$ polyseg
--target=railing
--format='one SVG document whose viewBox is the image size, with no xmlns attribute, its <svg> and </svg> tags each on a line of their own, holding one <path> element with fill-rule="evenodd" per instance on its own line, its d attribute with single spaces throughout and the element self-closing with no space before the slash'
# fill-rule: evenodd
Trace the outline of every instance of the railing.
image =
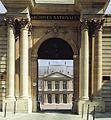
<svg viewBox="0 0 111 120">
<path fill-rule="evenodd" d="M 96 108 L 96 106 L 93 106 L 92 116 L 93 120 L 95 120 Z M 86 120 L 89 120 L 89 114 L 90 116 L 89 108 L 90 110 L 90 105 L 88 103 L 87 110 L 87 114 L 86 112 L 87 117 Z M 85 110 L 84 112 L 85 106 L 86 105 L 82 104 L 82 115 L 81 113 L 82 116 L 80 117 L 84 118 Z"/>
</svg>

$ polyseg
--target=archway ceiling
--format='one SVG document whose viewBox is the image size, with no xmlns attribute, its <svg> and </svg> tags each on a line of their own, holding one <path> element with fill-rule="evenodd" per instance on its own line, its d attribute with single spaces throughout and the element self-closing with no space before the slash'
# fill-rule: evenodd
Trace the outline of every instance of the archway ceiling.
<svg viewBox="0 0 111 120">
<path fill-rule="evenodd" d="M 63 59 L 68 60 L 69 59 L 73 59 L 73 52 L 71 47 L 68 43 L 61 39 L 57 38 L 52 38 L 47 40 L 40 46 L 40 47 L 38 51 L 38 58 L 41 59 L 57 59 L 55 60 Z"/>
</svg>

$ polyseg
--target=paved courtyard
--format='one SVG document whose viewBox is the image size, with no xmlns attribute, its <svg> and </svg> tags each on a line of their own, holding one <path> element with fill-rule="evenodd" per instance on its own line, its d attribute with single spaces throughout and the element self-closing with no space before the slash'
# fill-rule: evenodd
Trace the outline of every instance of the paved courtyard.
<svg viewBox="0 0 111 120">
<path fill-rule="evenodd" d="M 2 111 L 0 114 L 0 120 L 87 120 L 87 116 L 85 114 L 83 119 L 82 117 L 81 119 L 81 115 L 75 115 L 68 113 L 51 112 L 51 111 L 49 112 L 35 113 L 28 114 L 24 113 L 16 113 L 15 115 L 12 113 L 7 113 L 6 119 L 5 117 L 4 119 L 4 114 Z M 105 114 L 98 113 L 100 114 L 96 114 L 96 116 L 95 120 L 111 120 L 111 113 L 103 113 Z M 89 119 L 89 120 L 93 120 L 92 116 L 90 114 Z"/>
</svg>

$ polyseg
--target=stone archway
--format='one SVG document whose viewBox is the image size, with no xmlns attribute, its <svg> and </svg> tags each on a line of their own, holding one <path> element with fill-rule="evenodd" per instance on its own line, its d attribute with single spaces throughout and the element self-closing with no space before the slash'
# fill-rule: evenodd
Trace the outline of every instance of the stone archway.
<svg viewBox="0 0 111 120">
<path fill-rule="evenodd" d="M 79 72 L 78 74 L 79 70 L 79 58 L 77 47 L 77 45 L 75 49 L 75 46 L 68 43 L 69 42 L 65 40 L 60 38 L 53 37 L 49 38 L 43 41 L 41 44 L 37 45 L 37 54 L 36 61 L 35 59 L 36 65 L 37 67 L 35 72 L 37 75 L 36 81 L 37 79 L 38 81 L 38 59 L 45 59 L 43 58 L 48 59 L 48 58 L 51 59 L 70 59 L 74 61 L 73 64 L 74 65 L 73 70 L 73 74 L 75 77 L 73 78 L 75 82 L 73 82 L 73 100 L 72 98 L 73 107 L 72 107 L 74 112 L 77 112 L 77 104 L 76 106 L 79 96 L 79 76 L 78 78 L 79 74 L 78 76 Z M 38 87 L 37 87 L 36 91 L 36 95 L 37 95 L 36 101 L 38 101 Z M 38 86 L 38 82 L 37 85 Z M 37 108 L 36 109 L 37 111 Z"/>
</svg>

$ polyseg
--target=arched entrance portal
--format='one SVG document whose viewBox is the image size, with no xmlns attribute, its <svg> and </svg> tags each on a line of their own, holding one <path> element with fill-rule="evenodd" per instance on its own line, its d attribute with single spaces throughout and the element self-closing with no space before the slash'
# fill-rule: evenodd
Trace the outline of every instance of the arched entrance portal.
<svg viewBox="0 0 111 120">
<path fill-rule="evenodd" d="M 59 38 L 51 38 L 47 40 L 43 43 L 42 44 L 39 49 L 38 52 L 38 58 L 41 59 L 68 59 L 66 60 L 71 59 L 73 60 L 73 51 L 70 45 L 65 41 Z"/>
<path fill-rule="evenodd" d="M 73 65 L 73 77 L 74 75 L 73 80 L 72 86 L 73 92 L 71 100 L 72 98 L 72 108 L 74 108 L 74 101 L 77 100 L 79 95 L 78 94 L 78 78 L 77 80 L 78 76 L 78 62 L 77 57 L 78 59 L 77 53 L 75 56 L 74 54 L 74 50 L 73 52 L 72 46 L 71 46 L 64 40 L 60 38 L 50 38 L 46 40 L 45 39 L 45 43 L 44 41 L 40 46 L 38 50 L 38 59 L 43 59 L 58 60 L 71 60 L 75 61 L 73 63 L 74 67 Z M 38 87 L 38 70 L 39 72 L 38 65 L 38 60 L 37 62 L 37 83 L 36 100 L 38 104 L 37 105 L 38 106 L 39 102 L 38 97 L 39 92 Z M 57 94 L 55 95 L 55 99 L 57 97 L 56 95 L 59 95 Z M 37 106 L 37 110 L 39 110 L 39 106 L 38 108 Z M 45 84 L 44 82 L 43 85 Z M 46 94 L 49 95 L 51 94 Z M 75 66 L 74 64 L 75 62 Z M 77 110 L 76 111 L 77 113 Z"/>
</svg>

